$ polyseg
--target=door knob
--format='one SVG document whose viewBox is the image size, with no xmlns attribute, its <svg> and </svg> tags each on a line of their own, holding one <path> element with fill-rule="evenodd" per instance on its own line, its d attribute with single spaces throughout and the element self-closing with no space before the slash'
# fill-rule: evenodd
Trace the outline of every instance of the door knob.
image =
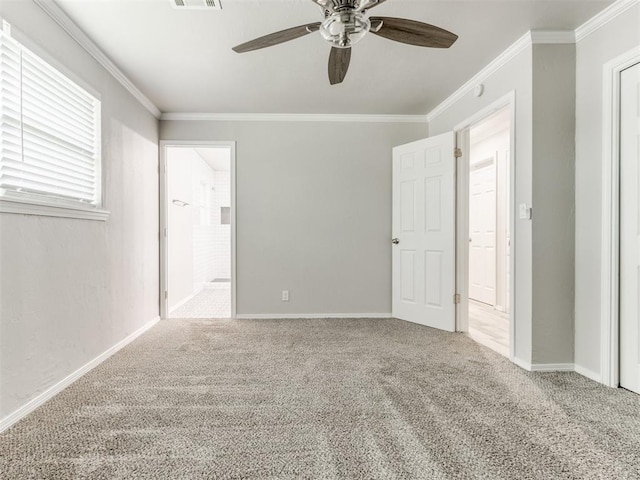
<svg viewBox="0 0 640 480">
<path fill-rule="evenodd" d="M 401 241 L 397 238 L 393 238 L 392 241 L 393 244 L 399 244 L 400 242 Z"/>
</svg>

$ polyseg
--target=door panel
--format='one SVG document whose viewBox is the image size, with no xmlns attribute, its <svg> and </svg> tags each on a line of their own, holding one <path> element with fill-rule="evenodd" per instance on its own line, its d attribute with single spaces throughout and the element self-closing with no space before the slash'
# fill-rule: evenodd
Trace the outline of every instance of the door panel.
<svg viewBox="0 0 640 480">
<path fill-rule="evenodd" d="M 625 388 L 640 393 L 640 193 L 640 63 L 622 72 L 621 77 L 620 180 L 620 385 Z"/>
<path fill-rule="evenodd" d="M 470 203 L 469 207 L 470 217 L 469 280 L 469 298 L 494 306 L 496 302 L 496 221 L 496 160 L 492 157 L 472 165 L 470 169 Z"/>
<path fill-rule="evenodd" d="M 398 238 L 399 243 L 393 246 L 392 256 L 393 270 L 392 308 L 394 317 L 450 331 L 455 331 L 455 313 L 453 299 L 455 284 L 455 259 L 454 255 L 455 215 L 454 179 L 455 175 L 454 142 L 453 132 L 394 148 L 393 155 L 393 237 Z"/>
</svg>

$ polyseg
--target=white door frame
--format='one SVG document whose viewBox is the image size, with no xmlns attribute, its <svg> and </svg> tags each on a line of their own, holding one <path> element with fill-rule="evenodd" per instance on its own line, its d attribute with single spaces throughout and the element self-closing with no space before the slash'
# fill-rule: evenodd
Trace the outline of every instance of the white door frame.
<svg viewBox="0 0 640 480">
<path fill-rule="evenodd" d="M 510 107 L 510 160 L 509 179 L 510 185 L 508 199 L 510 207 L 509 224 L 510 234 L 510 247 L 509 326 L 510 335 L 509 344 L 509 358 L 513 361 L 515 354 L 516 273 L 515 256 L 516 243 L 515 226 L 515 217 L 517 209 L 515 205 L 515 175 L 516 171 L 515 136 L 515 90 L 494 102 L 454 127 L 457 145 L 463 155 L 457 159 L 456 200 L 456 292 L 461 296 L 456 309 L 456 331 L 468 332 L 468 293 L 469 271 L 469 169 L 469 150 L 470 146 L 469 129 L 475 124 L 483 120 L 497 111 L 506 107 Z"/>
<path fill-rule="evenodd" d="M 603 146 L 602 154 L 603 162 L 602 180 L 601 285 L 601 350 L 600 367 L 601 383 L 617 389 L 619 382 L 619 269 L 620 254 L 619 250 L 620 232 L 620 184 L 619 180 L 620 164 L 620 141 L 619 137 L 620 127 L 620 76 L 622 71 L 640 61 L 640 45 L 606 63 L 603 67 Z"/>
<path fill-rule="evenodd" d="M 177 141 L 163 140 L 159 142 L 160 152 L 159 162 L 160 162 L 159 174 L 160 228 L 160 309 L 161 319 L 168 319 L 168 307 L 168 244 L 167 240 L 168 216 L 167 150 L 172 147 L 192 148 L 221 147 L 230 148 L 230 163 L 231 199 L 230 206 L 231 244 L 231 318 L 236 318 L 236 199 L 236 142 L 232 141 Z"/>
</svg>

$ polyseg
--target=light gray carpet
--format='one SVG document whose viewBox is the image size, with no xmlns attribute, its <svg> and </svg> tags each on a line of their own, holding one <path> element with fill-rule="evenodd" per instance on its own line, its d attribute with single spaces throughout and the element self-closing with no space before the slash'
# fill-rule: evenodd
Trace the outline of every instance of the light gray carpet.
<svg viewBox="0 0 640 480">
<path fill-rule="evenodd" d="M 553 374 L 527 373 L 504 358 L 461 334 L 450 334 L 395 320 L 212 320 L 166 320 L 0 436 L 0 478 L 5 479 L 143 479 L 289 479 L 306 478 L 401 479 L 640 479 L 640 396 L 621 390 L 608 389 L 574 373 Z"/>
</svg>

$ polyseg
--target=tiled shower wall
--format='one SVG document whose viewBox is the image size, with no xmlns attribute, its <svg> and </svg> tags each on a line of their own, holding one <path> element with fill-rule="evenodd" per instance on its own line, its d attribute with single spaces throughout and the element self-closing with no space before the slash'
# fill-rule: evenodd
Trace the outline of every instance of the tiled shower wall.
<svg viewBox="0 0 640 480">
<path fill-rule="evenodd" d="M 213 231 L 213 271 L 214 279 L 230 279 L 231 275 L 231 267 L 230 263 L 231 253 L 230 249 L 231 245 L 231 233 L 230 224 L 222 224 L 221 211 L 222 207 L 230 207 L 231 191 L 230 176 L 230 172 L 226 171 L 215 171 L 214 180 L 214 184 L 212 217 Z"/>
<path fill-rule="evenodd" d="M 194 291 L 199 290 L 205 283 L 216 279 L 214 266 L 215 258 L 215 220 L 213 216 L 214 211 L 213 204 L 216 172 L 203 160 L 199 157 L 195 157 L 193 163 L 192 177 L 193 225 L 193 261 Z"/>
</svg>

